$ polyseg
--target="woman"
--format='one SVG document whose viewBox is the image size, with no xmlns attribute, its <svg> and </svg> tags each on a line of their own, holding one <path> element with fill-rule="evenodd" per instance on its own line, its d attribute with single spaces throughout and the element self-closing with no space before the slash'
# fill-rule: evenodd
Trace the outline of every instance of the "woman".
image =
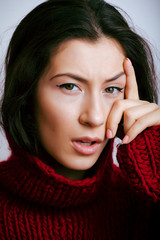
<svg viewBox="0 0 160 240">
<path fill-rule="evenodd" d="M 160 148 L 160 109 L 156 103 L 157 95 L 155 88 L 156 81 L 152 56 L 147 44 L 142 38 L 132 31 L 122 16 L 115 8 L 101 0 L 84 1 L 74 0 L 51 0 L 45 2 L 37 7 L 24 18 L 17 28 L 11 40 L 6 58 L 6 73 L 5 88 L 1 111 L 4 129 L 9 142 L 12 153 L 10 158 L 0 164 L 0 239 L 136 239 L 154 239 L 154 233 L 158 232 L 155 217 L 159 210 L 160 190 L 159 176 L 160 166 L 159 162 Z M 122 138 L 117 155 L 118 166 L 114 165 L 116 147 L 115 136 Z"/>
</svg>

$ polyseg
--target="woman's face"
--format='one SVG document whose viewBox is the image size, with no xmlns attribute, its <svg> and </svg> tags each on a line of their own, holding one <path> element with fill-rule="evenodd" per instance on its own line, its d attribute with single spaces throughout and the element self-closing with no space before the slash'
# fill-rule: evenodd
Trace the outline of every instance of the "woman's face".
<svg viewBox="0 0 160 240">
<path fill-rule="evenodd" d="M 107 118 L 113 104 L 116 100 L 124 98 L 124 91 L 126 80 L 123 67 L 125 56 L 124 52 L 120 45 L 115 40 L 103 37 L 96 42 L 91 42 L 84 40 L 69 40 L 61 45 L 57 54 L 52 57 L 49 64 L 39 82 L 37 90 L 37 120 L 41 142 L 45 150 L 59 163 L 66 168 L 74 170 L 86 170 L 92 167 L 99 157 L 107 142 L 106 135 L 106 126 Z"/>
</svg>

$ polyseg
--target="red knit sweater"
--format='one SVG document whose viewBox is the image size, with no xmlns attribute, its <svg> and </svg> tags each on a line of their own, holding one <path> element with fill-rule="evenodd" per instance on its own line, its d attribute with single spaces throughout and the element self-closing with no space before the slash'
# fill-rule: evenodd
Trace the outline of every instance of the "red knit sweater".
<svg viewBox="0 0 160 240">
<path fill-rule="evenodd" d="M 149 128 L 141 134 L 129 144 L 120 146 L 118 150 L 118 159 L 120 167 L 114 165 L 112 159 L 113 141 L 109 142 L 93 169 L 94 175 L 85 179 L 73 181 L 59 175 L 51 168 L 37 158 L 26 153 L 16 148 L 8 160 L 0 163 L 0 240 L 47 240 L 51 239 L 62 240 L 120 240 L 159 239 L 160 237 L 158 220 L 155 216 L 160 216 L 159 204 L 160 200 L 160 126 Z"/>
</svg>

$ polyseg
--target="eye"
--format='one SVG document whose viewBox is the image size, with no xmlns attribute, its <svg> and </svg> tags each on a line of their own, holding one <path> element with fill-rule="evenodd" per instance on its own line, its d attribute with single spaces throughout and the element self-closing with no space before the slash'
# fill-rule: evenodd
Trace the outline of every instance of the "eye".
<svg viewBox="0 0 160 240">
<path fill-rule="evenodd" d="M 79 87 L 77 85 L 70 83 L 65 83 L 67 84 L 57 85 L 59 88 L 65 89 L 63 90 L 67 91 L 74 92 L 79 90 Z"/>
<path fill-rule="evenodd" d="M 111 94 L 117 94 L 118 92 L 122 92 L 123 88 L 115 87 L 114 86 L 112 87 L 113 86 L 106 88 L 105 91 L 106 93 Z"/>
</svg>

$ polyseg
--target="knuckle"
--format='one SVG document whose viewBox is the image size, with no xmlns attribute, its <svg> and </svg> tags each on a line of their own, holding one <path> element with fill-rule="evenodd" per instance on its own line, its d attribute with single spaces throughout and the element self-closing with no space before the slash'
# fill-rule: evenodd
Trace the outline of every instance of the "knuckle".
<svg viewBox="0 0 160 240">
<path fill-rule="evenodd" d="M 128 120 L 133 119 L 133 117 L 132 110 L 130 109 L 128 109 L 124 111 L 124 118 Z"/>
<path fill-rule="evenodd" d="M 114 103 L 115 107 L 120 108 L 122 108 L 122 105 L 124 101 L 124 99 L 122 100 L 123 99 L 119 100 L 116 100 Z"/>
<path fill-rule="evenodd" d="M 144 126 L 146 121 L 145 117 L 142 117 L 136 120 L 136 125 L 139 126 Z"/>
<path fill-rule="evenodd" d="M 107 128 L 113 129 L 117 128 L 118 124 L 119 123 L 115 120 L 113 120 L 107 123 Z"/>
<path fill-rule="evenodd" d="M 152 107 L 154 110 L 159 108 L 157 104 L 155 103 L 150 103 Z"/>
</svg>

